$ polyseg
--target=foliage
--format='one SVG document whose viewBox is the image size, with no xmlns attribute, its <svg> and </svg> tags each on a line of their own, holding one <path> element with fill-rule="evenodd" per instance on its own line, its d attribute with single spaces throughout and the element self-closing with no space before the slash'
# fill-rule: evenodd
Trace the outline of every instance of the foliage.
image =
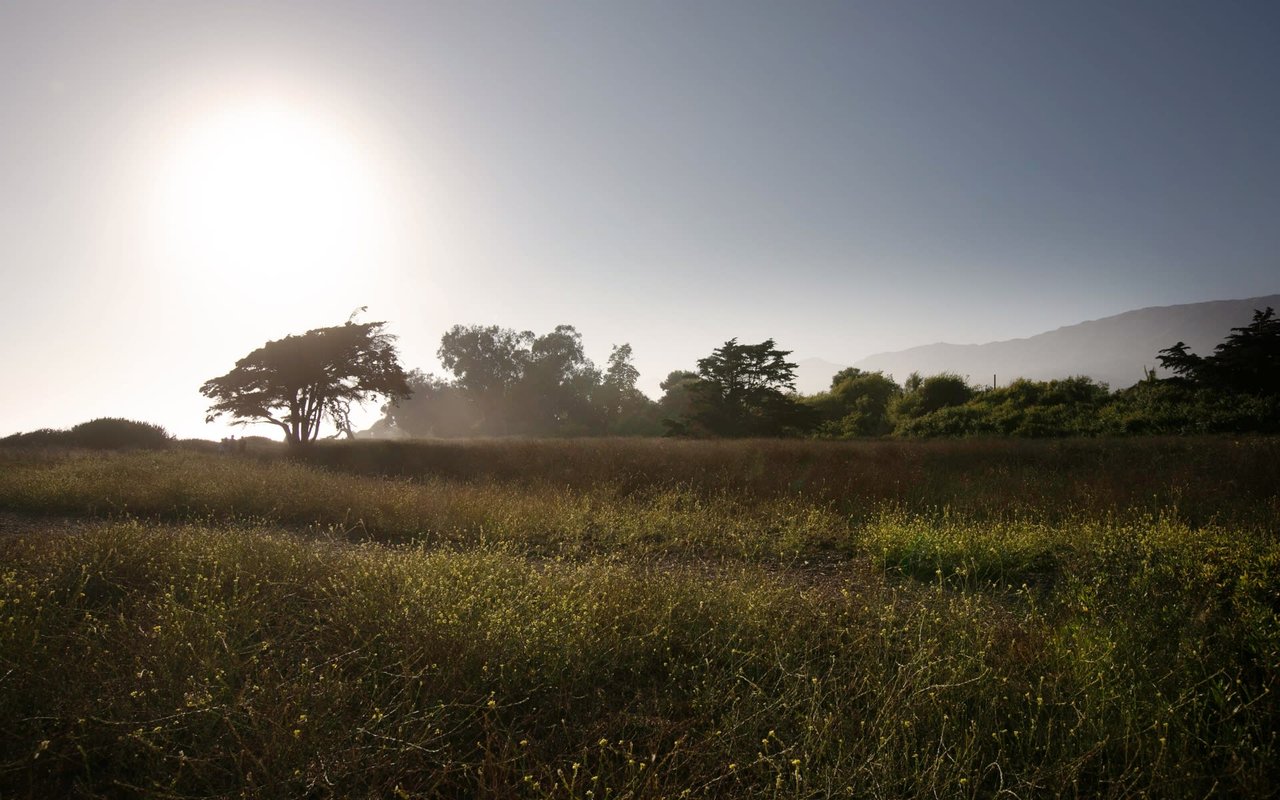
<svg viewBox="0 0 1280 800">
<path fill-rule="evenodd" d="M 657 403 L 664 426 L 669 434 L 687 434 L 687 419 L 694 413 L 695 392 L 699 379 L 698 373 L 686 370 L 674 370 L 659 384 L 663 393 Z"/>
<path fill-rule="evenodd" d="M 1161 351 L 1158 357 L 1161 365 L 1197 387 L 1263 397 L 1280 397 L 1280 323 L 1271 307 L 1255 311 L 1251 323 L 1243 327 L 1233 328 L 1224 341 L 1216 347 L 1212 355 L 1205 357 L 1190 353 L 1187 345 L 1181 341 Z"/>
<path fill-rule="evenodd" d="M 509 418 L 513 401 L 514 387 L 519 380 L 530 357 L 529 346 L 535 337 L 531 331 L 518 332 L 494 326 L 468 326 L 456 325 L 443 335 L 437 354 L 443 366 L 453 372 L 455 383 L 472 407 L 484 433 L 504 433 L 510 430 Z M 424 435 L 410 429 L 413 435 Z"/>
<path fill-rule="evenodd" d="M 172 438 L 162 426 L 149 423 L 120 418 L 100 418 L 78 424 L 70 430 L 70 439 L 74 446 L 96 449 L 164 449 L 171 444 Z"/>
<path fill-rule="evenodd" d="M 615 423 L 637 404 L 645 400 L 636 385 L 639 377 L 639 372 L 632 362 L 633 351 L 629 342 L 612 348 L 597 394 L 602 412 L 609 423 Z"/>
<path fill-rule="evenodd" d="M 1280 396 L 1239 395 L 1200 387 L 1176 379 L 1145 381 L 1115 394 L 1110 403 L 1100 410 L 1096 430 L 1108 434 L 1179 434 L 1269 432 L 1280 431 Z"/>
<path fill-rule="evenodd" d="M 892 401 L 901 395 L 903 390 L 889 377 L 878 371 L 869 373 L 853 368 L 847 368 L 837 373 L 832 379 L 830 391 L 809 397 L 802 401 L 815 410 L 820 421 L 817 435 L 827 438 L 843 439 L 886 435 L 894 431 L 889 415 L 889 408 Z"/>
<path fill-rule="evenodd" d="M 69 430 L 43 429 L 26 433 L 19 433 L 0 439 L 0 446 L 39 447 L 72 447 L 113 450 L 128 449 L 163 449 L 171 446 L 174 440 L 163 427 L 154 424 L 119 418 L 98 418 L 75 426 Z"/>
<path fill-rule="evenodd" d="M 373 425 L 370 434 L 380 437 L 413 436 L 443 438 L 464 436 L 478 429 L 482 422 L 478 406 L 459 384 L 418 370 L 412 370 L 408 376 L 408 385 L 411 393 L 408 399 L 386 404 L 382 408 L 383 418 Z"/>
<path fill-rule="evenodd" d="M 788 435 L 806 430 L 812 423 L 811 409 L 797 402 L 793 395 L 796 365 L 785 360 L 790 351 L 778 351 L 772 338 L 755 345 L 740 344 L 733 338 L 698 362 L 698 381 L 691 386 L 692 406 L 685 423 L 689 432 L 731 437 Z"/>
<path fill-rule="evenodd" d="M 1159 380 L 1152 374 L 1136 385 L 1114 393 L 1084 377 L 1042 382 L 1019 380 L 1006 387 L 981 391 L 968 388 L 956 376 L 910 377 L 906 393 L 892 405 L 896 435 L 915 437 L 997 436 L 1044 437 L 1112 435 L 1271 432 L 1280 430 L 1280 324 L 1271 308 L 1255 312 L 1251 324 L 1233 330 L 1210 357 L 1191 354 L 1183 341 L 1159 353 L 1161 365 L 1177 373 L 1173 379 Z"/>
<path fill-rule="evenodd" d="M 615 433 L 656 434 L 655 405 L 635 388 L 638 372 L 631 362 L 633 350 L 628 343 L 614 348 L 604 374 L 586 356 L 581 336 L 573 326 L 561 325 L 543 336 L 494 326 L 455 326 L 442 337 L 438 355 L 443 365 L 453 373 L 452 381 L 419 374 L 412 379 L 421 388 L 410 401 L 383 408 L 384 417 L 370 433 L 382 436 L 453 437 L 495 435 L 571 436 Z"/>
<path fill-rule="evenodd" d="M 383 332 L 384 322 L 357 323 L 350 321 L 343 325 L 316 329 L 269 342 L 238 361 L 231 372 L 203 384 L 201 393 L 213 400 L 206 422 L 228 413 L 235 424 L 269 423 L 281 428 L 290 444 L 305 444 L 315 441 L 325 418 L 330 420 L 340 432 L 352 436 L 349 414 L 352 403 L 360 404 L 380 395 L 394 400 L 408 395 L 410 390 L 405 373 L 399 364 L 393 336 Z"/>
<path fill-rule="evenodd" d="M 947 406 L 922 415 L 904 420 L 898 431 L 903 436 L 964 436 L 987 435 L 1028 437 L 1063 436 L 1098 433 L 1099 414 L 1111 398 L 1107 387 L 1083 375 L 1066 379 L 1043 382 L 1017 380 L 1004 387 L 978 392 L 964 404 Z"/>
<path fill-rule="evenodd" d="M 531 433 L 559 432 L 571 434 L 576 433 L 600 432 L 604 427 L 604 412 L 598 406 L 601 375 L 592 362 L 585 355 L 580 334 L 571 325 L 559 325 L 551 332 L 533 340 L 523 373 L 515 387 L 516 404 L 512 412 L 517 431 Z"/>
<path fill-rule="evenodd" d="M 453 436 L 517 434 L 538 436 L 675 434 L 679 436 L 770 437 L 811 434 L 820 438 L 847 439 L 892 435 L 914 438 L 997 436 L 1032 438 L 1118 435 L 1264 432 L 1280 430 L 1280 399 L 1275 382 L 1280 374 L 1280 322 L 1269 309 L 1255 312 L 1252 324 L 1233 330 L 1212 356 L 1201 359 L 1180 343 L 1161 352 L 1160 361 L 1179 375 L 1163 382 L 1152 376 L 1138 385 L 1116 392 L 1083 376 L 1047 381 L 1017 380 L 1003 387 L 980 388 L 949 372 L 925 377 L 913 372 L 900 387 L 888 376 L 847 367 L 832 378 L 831 389 L 806 398 L 793 395 L 795 365 L 769 340 L 753 346 L 731 340 L 698 363 L 698 371 L 674 370 L 659 384 L 663 394 L 655 404 L 636 388 L 638 377 L 629 343 L 614 347 L 603 373 L 586 358 L 578 331 L 563 325 L 543 336 L 490 326 L 455 327 L 441 340 L 440 359 L 455 373 L 452 382 L 426 376 L 414 377 L 417 398 L 399 406 L 388 405 L 373 435 Z"/>
<path fill-rule="evenodd" d="M 961 406 L 972 398 L 976 392 L 963 377 L 950 373 L 942 373 L 924 378 L 913 372 L 904 386 L 904 393 L 894 399 L 890 406 L 890 415 L 897 426 L 946 408 Z"/>
<path fill-rule="evenodd" d="M 604 385 L 609 387 L 619 395 L 624 397 L 637 391 L 636 385 L 640 373 L 632 362 L 633 356 L 632 346 L 627 342 L 620 346 L 616 345 L 612 348 L 604 378 Z"/>
<path fill-rule="evenodd" d="M 72 447 L 69 431 L 49 428 L 43 428 L 32 431 L 14 433 L 0 439 L 0 446 L 7 447 L 33 448 L 56 447 Z"/>
</svg>

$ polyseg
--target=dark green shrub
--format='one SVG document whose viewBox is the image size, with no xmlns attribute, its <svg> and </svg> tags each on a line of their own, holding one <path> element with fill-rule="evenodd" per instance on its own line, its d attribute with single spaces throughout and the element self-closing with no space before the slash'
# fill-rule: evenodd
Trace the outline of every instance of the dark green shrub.
<svg viewBox="0 0 1280 800">
<path fill-rule="evenodd" d="M 885 435 L 892 432 L 892 423 L 889 417 L 890 402 L 902 395 L 902 388 L 889 377 L 880 372 L 863 372 L 855 368 L 847 368 L 833 376 L 831 390 L 804 399 L 804 403 L 813 409 L 820 424 L 816 435 L 826 438 L 853 438 Z"/>
<path fill-rule="evenodd" d="M 99 418 L 74 426 L 69 432 L 70 445 L 92 449 L 161 449 L 169 447 L 173 439 L 164 428 L 158 425 L 120 418 Z"/>
<path fill-rule="evenodd" d="M 112 450 L 129 449 L 163 449 L 173 445 L 173 439 L 163 427 L 153 424 L 118 418 L 99 418 L 75 426 L 69 430 L 43 429 L 25 433 L 19 433 L 0 439 L 0 445 L 31 448 L 48 447 L 75 447 Z"/>
<path fill-rule="evenodd" d="M 910 437 L 960 437 L 980 435 L 990 435 L 996 433 L 989 417 L 989 411 L 971 404 L 946 407 L 913 419 L 906 419 L 901 421 L 896 431 L 898 435 Z"/>
<path fill-rule="evenodd" d="M 890 416 L 898 425 L 944 409 L 963 405 L 974 397 L 976 390 L 969 386 L 964 377 L 951 373 L 943 373 L 922 379 L 914 372 L 905 385 L 905 393 L 893 399 L 889 407 Z"/>
<path fill-rule="evenodd" d="M 0 446 L 7 446 L 31 448 L 62 446 L 67 446 L 66 438 L 69 432 L 48 428 L 44 428 L 33 431 L 15 433 L 0 439 Z"/>
<path fill-rule="evenodd" d="M 24 433 L 16 433 L 0 440 L 0 446 L 12 446 L 29 448 L 52 447 L 75 447 L 112 450 L 129 449 L 165 449 L 173 444 L 173 437 L 160 425 L 119 418 L 101 418 L 78 424 L 69 430 L 47 428 Z"/>
</svg>

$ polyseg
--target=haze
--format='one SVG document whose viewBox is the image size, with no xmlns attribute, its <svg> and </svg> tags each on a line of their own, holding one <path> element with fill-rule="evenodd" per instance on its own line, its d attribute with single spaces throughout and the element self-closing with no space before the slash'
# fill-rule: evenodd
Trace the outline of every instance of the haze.
<svg viewBox="0 0 1280 800">
<path fill-rule="evenodd" d="M 599 364 L 613 344 L 632 343 L 645 391 L 729 338 L 774 339 L 797 356 L 851 363 L 871 353 L 944 340 L 965 343 L 1021 336 L 1141 307 L 1275 293 L 1280 220 L 1280 12 L 1273 3 L 746 3 L 38 3 L 0 6 L 0 266 L 7 303 L 1 321 L 0 434 L 118 415 L 155 422 L 182 436 L 219 437 L 226 429 L 206 425 L 199 385 L 266 340 L 342 321 L 359 305 L 399 335 L 404 365 L 433 370 L 440 334 L 453 323 L 489 323 L 540 331 L 573 323 Z"/>
</svg>

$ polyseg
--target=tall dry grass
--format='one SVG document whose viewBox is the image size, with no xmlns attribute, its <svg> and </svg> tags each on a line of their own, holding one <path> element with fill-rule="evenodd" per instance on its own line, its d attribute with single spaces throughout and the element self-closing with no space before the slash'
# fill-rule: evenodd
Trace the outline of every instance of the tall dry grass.
<svg viewBox="0 0 1280 800">
<path fill-rule="evenodd" d="M 412 469 L 364 447 L 322 449 L 326 467 L 273 457 L 229 458 L 196 453 L 0 453 L 0 508 L 24 527 L 0 540 L 0 794 L 6 796 L 819 797 L 1268 796 L 1279 783 L 1280 518 L 1271 439 L 1132 443 L 902 444 L 529 442 L 407 446 Z M 70 532 L 39 523 L 49 513 L 85 519 Z M 1140 462 L 1146 467 L 1126 485 L 1110 486 Z"/>
</svg>

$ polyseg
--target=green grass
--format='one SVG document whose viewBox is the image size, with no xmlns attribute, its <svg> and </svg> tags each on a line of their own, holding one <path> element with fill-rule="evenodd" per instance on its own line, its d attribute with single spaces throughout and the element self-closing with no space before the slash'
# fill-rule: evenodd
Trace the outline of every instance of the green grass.
<svg viewBox="0 0 1280 800">
<path fill-rule="evenodd" d="M 28 528 L 0 540 L 0 796 L 180 796 L 818 797 L 1157 796 L 1268 796 L 1279 782 L 1280 554 L 1273 439 L 1142 443 L 965 443 L 943 446 L 770 443 L 519 442 L 407 447 L 378 467 L 370 449 L 325 450 L 326 468 L 275 458 L 224 458 L 188 452 L 114 454 L 0 453 L 0 505 Z M 1149 467 L 1129 485 L 1112 485 L 1137 448 Z M 72 530 L 39 514 L 87 518 Z"/>
</svg>

